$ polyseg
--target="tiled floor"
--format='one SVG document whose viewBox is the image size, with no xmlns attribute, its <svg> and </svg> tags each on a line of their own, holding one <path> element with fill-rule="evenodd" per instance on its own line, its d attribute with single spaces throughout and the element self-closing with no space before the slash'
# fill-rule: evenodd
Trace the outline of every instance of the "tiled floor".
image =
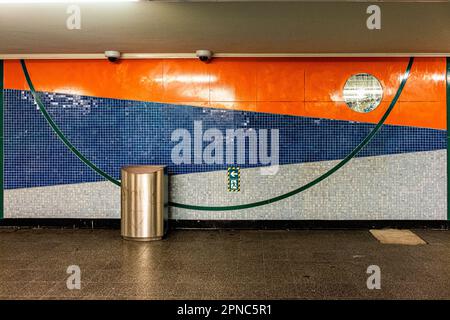
<svg viewBox="0 0 450 320">
<path fill-rule="evenodd" d="M 0 229 L 0 299 L 198 299 L 202 298 L 211 299 L 293 299 L 390 298 L 450 298 L 450 231 L 413 230 L 429 244 L 418 246 L 384 245 L 377 242 L 367 230 L 349 231 L 172 231 L 166 239 L 160 242 L 146 243 L 123 241 L 118 230 L 57 230 L 53 229 L 27 230 Z M 376 264 L 381 268 L 381 290 L 368 290 L 366 285 L 367 277 L 367 266 Z M 68 265 L 78 265 L 81 269 L 81 290 L 68 290 L 66 284 Z"/>
</svg>

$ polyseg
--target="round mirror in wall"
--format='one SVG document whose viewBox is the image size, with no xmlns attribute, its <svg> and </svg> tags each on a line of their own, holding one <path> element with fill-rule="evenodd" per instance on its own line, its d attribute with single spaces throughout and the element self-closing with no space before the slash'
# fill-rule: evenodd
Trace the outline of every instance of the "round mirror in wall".
<svg viewBox="0 0 450 320">
<path fill-rule="evenodd" d="M 349 107 L 356 112 L 365 113 L 372 111 L 379 105 L 383 97 L 383 89 L 379 80 L 371 74 L 363 73 L 353 75 L 347 80 L 344 86 L 343 93 L 344 100 Z"/>
</svg>

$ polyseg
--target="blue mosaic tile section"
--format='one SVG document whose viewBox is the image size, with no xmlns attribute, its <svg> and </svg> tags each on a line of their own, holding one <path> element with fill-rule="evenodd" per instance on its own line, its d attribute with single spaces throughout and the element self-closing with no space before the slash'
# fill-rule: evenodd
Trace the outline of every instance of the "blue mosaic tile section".
<svg viewBox="0 0 450 320">
<path fill-rule="evenodd" d="M 179 174 L 220 170 L 226 170 L 227 165 L 190 164 L 176 165 L 171 162 L 171 150 L 176 143 L 170 141 L 172 131 L 184 127 L 192 133 L 195 120 L 202 120 L 203 129 L 216 128 L 225 133 L 226 129 L 248 128 L 259 129 L 278 129 L 280 140 L 280 164 L 287 164 L 342 159 L 352 151 L 376 125 L 355 122 L 238 111 L 102 98 L 50 93 L 40 93 L 47 110 L 66 136 L 83 154 L 100 168 L 115 178 L 119 178 L 121 166 L 129 164 L 167 164 L 169 174 Z M 85 165 L 67 149 L 48 125 L 28 91 L 5 90 L 4 125 L 5 189 L 100 181 L 104 180 Z M 385 125 L 358 157 L 447 149 L 446 131 L 421 128 Z M 258 166 L 239 164 L 241 168 Z"/>
</svg>

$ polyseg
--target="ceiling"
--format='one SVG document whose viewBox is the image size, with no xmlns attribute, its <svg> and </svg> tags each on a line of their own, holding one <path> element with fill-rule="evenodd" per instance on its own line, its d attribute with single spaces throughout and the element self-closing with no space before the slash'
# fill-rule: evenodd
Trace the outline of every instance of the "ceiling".
<svg viewBox="0 0 450 320">
<path fill-rule="evenodd" d="M 81 11 L 81 30 L 68 30 L 66 26 L 68 4 L 0 4 L 0 57 L 4 58 L 40 54 L 44 57 L 61 54 L 90 54 L 97 55 L 107 50 L 118 50 L 132 57 L 159 55 L 191 55 L 198 49 L 208 49 L 220 55 L 377 55 L 450 55 L 450 1 L 425 3 L 394 1 L 376 2 L 381 8 L 382 30 L 368 30 L 366 24 L 368 3 L 343 1 L 337 2 L 318 1 L 312 2 L 299 1 L 293 2 L 212 2 L 208 1 L 194 2 L 143 1 L 134 3 L 79 3 Z"/>
</svg>

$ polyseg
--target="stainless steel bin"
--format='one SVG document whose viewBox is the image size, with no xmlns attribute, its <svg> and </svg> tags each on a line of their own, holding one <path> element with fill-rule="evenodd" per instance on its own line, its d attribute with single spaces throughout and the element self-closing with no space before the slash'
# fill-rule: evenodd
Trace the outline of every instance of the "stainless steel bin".
<svg viewBox="0 0 450 320">
<path fill-rule="evenodd" d="M 168 198 L 167 177 L 164 166 L 154 166 L 141 165 L 137 166 L 126 166 L 121 169 L 121 234 L 124 239 L 130 240 L 143 241 L 160 240 L 165 234 L 167 230 L 168 219 L 167 200 Z"/>
</svg>

